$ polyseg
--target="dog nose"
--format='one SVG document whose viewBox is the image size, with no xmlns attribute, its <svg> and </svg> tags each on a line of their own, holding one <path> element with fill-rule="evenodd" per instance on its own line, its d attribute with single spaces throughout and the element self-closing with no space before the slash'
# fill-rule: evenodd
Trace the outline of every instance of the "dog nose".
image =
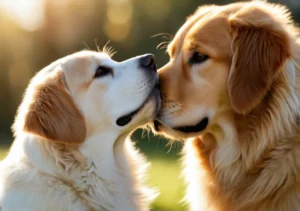
<svg viewBox="0 0 300 211">
<path fill-rule="evenodd" d="M 142 68 L 143 66 L 143 68 L 155 71 L 157 71 L 156 67 L 155 58 L 153 54 L 148 54 L 146 55 L 141 57 L 140 60 L 140 64 Z"/>
</svg>

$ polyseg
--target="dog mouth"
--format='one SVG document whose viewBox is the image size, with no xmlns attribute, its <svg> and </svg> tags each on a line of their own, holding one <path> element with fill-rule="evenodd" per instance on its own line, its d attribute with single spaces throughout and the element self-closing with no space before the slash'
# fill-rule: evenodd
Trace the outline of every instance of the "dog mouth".
<svg viewBox="0 0 300 211">
<path fill-rule="evenodd" d="M 195 125 L 189 126 L 183 126 L 175 127 L 172 129 L 177 130 L 185 133 L 189 133 L 200 132 L 206 129 L 206 128 L 208 124 L 209 120 L 206 116 L 205 118 L 200 121 L 200 122 Z"/>
<path fill-rule="evenodd" d="M 160 132 L 160 128 L 159 128 L 161 124 L 159 121 L 155 120 L 154 120 L 153 124 L 154 126 L 154 130 L 158 132 L 159 130 Z"/>
<path fill-rule="evenodd" d="M 205 130 L 207 128 L 209 121 L 208 117 L 205 117 L 198 123 L 194 125 L 182 126 L 180 126 L 172 127 L 173 130 L 178 131 L 185 133 L 190 133 L 201 132 Z M 154 124 L 154 127 L 155 131 L 159 132 L 161 127 L 162 123 L 161 123 L 157 120 L 155 120 L 153 126 Z"/>
<path fill-rule="evenodd" d="M 159 110 L 160 106 L 160 86 L 159 82 L 157 82 L 150 93 L 146 99 L 142 104 L 142 105 L 135 110 L 117 119 L 116 124 L 119 126 L 124 126 L 130 123 L 132 119 L 133 119 L 135 115 L 139 113 L 151 98 L 153 95 L 157 95 L 157 99 L 156 112 Z"/>
</svg>

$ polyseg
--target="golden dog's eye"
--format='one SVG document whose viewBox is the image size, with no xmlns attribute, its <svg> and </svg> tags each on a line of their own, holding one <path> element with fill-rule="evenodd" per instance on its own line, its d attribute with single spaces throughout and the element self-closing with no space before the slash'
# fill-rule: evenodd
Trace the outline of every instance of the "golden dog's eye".
<svg viewBox="0 0 300 211">
<path fill-rule="evenodd" d="M 209 58 L 208 56 L 197 52 L 194 52 L 192 56 L 189 61 L 190 64 L 194 64 L 201 63 L 205 61 Z"/>
<path fill-rule="evenodd" d="M 95 78 L 103 77 L 110 74 L 111 76 L 113 73 L 113 72 L 111 68 L 104 66 L 99 66 L 96 71 L 94 77 Z"/>
</svg>

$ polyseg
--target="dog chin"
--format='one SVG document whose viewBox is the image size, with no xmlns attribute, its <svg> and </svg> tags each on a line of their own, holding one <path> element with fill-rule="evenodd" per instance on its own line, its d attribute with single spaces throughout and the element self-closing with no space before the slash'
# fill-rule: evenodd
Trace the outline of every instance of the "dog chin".
<svg viewBox="0 0 300 211">
<path fill-rule="evenodd" d="M 199 133 L 193 133 L 195 134 L 181 132 L 177 130 L 175 130 L 170 127 L 160 123 L 156 120 L 152 122 L 149 125 L 154 133 L 155 134 L 160 135 L 164 137 L 168 138 L 175 141 L 179 141 L 184 140 L 189 138 L 194 137 L 199 135 Z"/>
<path fill-rule="evenodd" d="M 165 136 L 166 137 L 175 140 L 180 140 L 198 136 L 202 134 L 206 129 L 210 120 L 206 117 L 205 117 L 198 123 L 194 125 L 184 126 L 176 126 L 171 127 L 165 124 L 164 124 L 157 120 L 153 121 L 151 125 L 152 129 L 153 129 L 154 133 Z"/>
<path fill-rule="evenodd" d="M 161 101 L 160 92 L 156 90 L 153 90 L 153 91 L 146 101 L 144 103 L 139 109 L 137 113 L 133 116 L 134 125 L 143 125 L 150 121 L 153 121 L 158 113 L 161 106 Z"/>
</svg>

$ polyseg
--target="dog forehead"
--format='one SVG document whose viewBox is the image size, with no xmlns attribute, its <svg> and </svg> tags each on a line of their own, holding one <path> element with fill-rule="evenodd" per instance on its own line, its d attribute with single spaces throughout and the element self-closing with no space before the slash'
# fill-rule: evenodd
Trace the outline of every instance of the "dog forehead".
<svg viewBox="0 0 300 211">
<path fill-rule="evenodd" d="M 182 34 L 186 36 L 191 36 L 196 35 L 201 36 L 201 33 L 205 34 L 210 34 L 210 36 L 225 30 L 229 30 L 228 18 L 230 14 L 235 13 L 245 5 L 242 3 L 238 2 L 227 5 L 221 6 L 211 5 L 199 7 L 195 13 L 191 16 L 188 19 L 181 29 L 178 31 L 182 30 Z"/>
<path fill-rule="evenodd" d="M 213 58 L 217 58 L 224 55 L 227 59 L 231 54 L 230 45 L 231 39 L 230 30 L 230 26 L 227 18 L 219 15 L 214 15 L 206 18 L 195 23 L 193 27 L 192 26 L 184 40 L 183 46 L 184 48 L 197 49 L 202 53 L 207 54 Z"/>
<path fill-rule="evenodd" d="M 168 45 L 168 49 L 167 50 L 172 56 L 179 52 L 179 49 L 183 46 L 187 36 L 190 32 L 190 30 L 195 27 L 193 26 L 196 24 L 200 21 L 206 20 L 208 15 L 209 16 L 214 13 L 218 12 L 220 7 L 215 5 L 209 5 L 205 6 L 199 7 L 197 11 L 192 15 L 188 17 L 186 21 L 180 29 L 179 29 L 171 43 Z"/>
<path fill-rule="evenodd" d="M 108 61 L 109 60 L 110 60 L 109 56 L 104 53 L 100 52 L 87 51 L 83 51 L 71 55 L 66 57 L 63 63 L 62 64 L 62 70 L 65 74 L 68 80 L 69 79 L 84 80 L 89 79 L 91 78 L 98 66 L 102 65 Z"/>
<path fill-rule="evenodd" d="M 80 52 L 71 55 L 67 57 L 62 65 L 63 65 L 63 71 L 75 73 L 78 72 L 78 74 L 79 74 L 90 68 L 91 66 L 99 64 L 103 58 L 103 55 L 102 58 L 100 53 L 99 55 L 93 52 Z"/>
</svg>

